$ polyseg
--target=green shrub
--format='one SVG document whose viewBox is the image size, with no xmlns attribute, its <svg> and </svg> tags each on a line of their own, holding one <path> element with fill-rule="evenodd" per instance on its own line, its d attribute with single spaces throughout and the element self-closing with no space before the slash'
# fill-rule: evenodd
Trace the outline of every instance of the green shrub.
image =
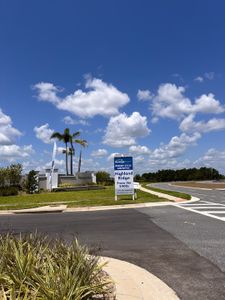
<svg viewBox="0 0 225 300">
<path fill-rule="evenodd" d="M 102 268 L 97 257 L 89 255 L 87 248 L 80 246 L 76 239 L 69 245 L 58 239 L 51 241 L 47 238 L 36 235 L 31 235 L 17 238 L 9 234 L 5 236 L 0 236 L 0 251 L 1 255 L 0 260 L 0 299 L 17 299 L 32 300 L 36 299 L 49 300 L 84 300 L 91 299 L 95 295 L 105 294 L 110 283 L 103 274 Z"/>
<path fill-rule="evenodd" d="M 18 195 L 18 187 L 12 186 L 7 186 L 5 187 L 0 187 L 0 196 L 11 196 Z"/>
<path fill-rule="evenodd" d="M 36 193 L 38 193 L 39 188 L 38 185 L 38 176 L 36 171 L 32 170 L 28 173 L 26 183 L 26 189 L 27 193 L 31 194 Z"/>
<path fill-rule="evenodd" d="M 96 179 L 97 183 L 108 182 L 106 181 L 111 181 L 110 174 L 108 172 L 104 171 L 98 171 L 96 174 Z"/>
<path fill-rule="evenodd" d="M 13 164 L 8 167 L 7 168 L 8 177 L 10 185 L 11 186 L 19 186 L 20 184 L 22 169 L 22 165 L 20 164 Z"/>
</svg>

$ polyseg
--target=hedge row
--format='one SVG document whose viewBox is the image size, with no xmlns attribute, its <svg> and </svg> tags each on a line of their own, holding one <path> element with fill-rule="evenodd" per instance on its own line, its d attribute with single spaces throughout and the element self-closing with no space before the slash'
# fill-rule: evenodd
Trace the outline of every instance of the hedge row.
<svg viewBox="0 0 225 300">
<path fill-rule="evenodd" d="M 6 187 L 0 187 L 0 196 L 7 196 L 18 195 L 18 187 L 12 186 L 8 186 Z"/>
</svg>

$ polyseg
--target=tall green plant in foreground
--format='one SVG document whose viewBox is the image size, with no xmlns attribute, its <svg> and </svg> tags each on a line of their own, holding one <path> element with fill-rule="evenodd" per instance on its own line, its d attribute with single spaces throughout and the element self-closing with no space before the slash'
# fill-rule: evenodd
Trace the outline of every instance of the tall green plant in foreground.
<svg viewBox="0 0 225 300">
<path fill-rule="evenodd" d="M 69 245 L 59 239 L 51 241 L 45 237 L 31 234 L 28 236 L 16 238 L 12 235 L 0 236 L 0 300 L 38 300 L 83 300 L 92 299 L 93 295 L 105 294 L 109 282 L 104 279 L 102 268 L 97 257 L 89 255 L 87 248 L 80 246 L 76 239 Z"/>
</svg>

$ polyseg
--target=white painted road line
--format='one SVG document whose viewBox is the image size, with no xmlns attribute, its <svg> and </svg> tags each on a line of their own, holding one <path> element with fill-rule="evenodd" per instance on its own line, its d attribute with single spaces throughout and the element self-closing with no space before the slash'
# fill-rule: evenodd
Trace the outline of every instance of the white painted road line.
<svg viewBox="0 0 225 300">
<path fill-rule="evenodd" d="M 195 203 L 197 204 L 192 204 L 186 205 L 180 204 L 181 206 L 186 207 L 198 207 L 205 208 L 206 207 L 215 206 L 215 204 L 199 204 Z M 218 206 L 216 204 L 216 207 L 222 207 L 222 208 L 225 207 L 225 205 L 221 204 L 218 204 Z"/>
<path fill-rule="evenodd" d="M 225 205 L 218 203 L 206 201 L 205 200 L 203 204 L 202 202 L 204 201 L 201 201 L 197 203 L 183 204 L 178 204 L 180 203 L 173 204 L 174 206 L 196 213 L 212 218 L 223 221 L 225 221 L 225 217 L 219 216 L 221 213 L 221 215 L 225 215 Z"/>
<path fill-rule="evenodd" d="M 225 213 L 224 209 L 223 211 L 205 211 L 205 213 L 210 214 L 225 214 Z"/>
<path fill-rule="evenodd" d="M 202 202 L 204 201 L 200 201 L 196 203 L 182 203 L 184 204 L 180 203 L 179 205 L 186 206 L 208 206 L 212 205 L 219 206 L 225 206 L 224 204 L 212 202 L 206 201 Z"/>
<path fill-rule="evenodd" d="M 213 209 L 215 209 L 224 210 L 225 208 L 224 206 L 218 206 L 220 207 L 216 206 L 210 206 L 204 207 L 200 206 L 202 207 L 196 206 L 198 207 L 191 207 L 198 210 Z"/>
</svg>

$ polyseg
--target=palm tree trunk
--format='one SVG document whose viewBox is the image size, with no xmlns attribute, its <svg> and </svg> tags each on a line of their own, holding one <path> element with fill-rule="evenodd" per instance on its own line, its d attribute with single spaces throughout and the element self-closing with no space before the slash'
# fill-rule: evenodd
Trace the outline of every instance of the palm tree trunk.
<svg viewBox="0 0 225 300">
<path fill-rule="evenodd" d="M 73 151 L 74 157 L 75 159 L 75 148 L 73 146 Z M 74 167 L 74 176 L 76 176 L 76 171 Z"/>
<path fill-rule="evenodd" d="M 80 153 L 78 167 L 78 173 L 80 173 L 81 169 L 81 160 L 82 154 L 82 150 L 80 150 Z"/>
<path fill-rule="evenodd" d="M 67 143 L 65 143 L 66 145 L 66 175 L 68 175 L 68 148 Z"/>
<path fill-rule="evenodd" d="M 70 174 L 73 175 L 73 166 L 72 168 L 73 164 L 73 155 L 71 151 L 70 156 Z"/>
<path fill-rule="evenodd" d="M 73 174 L 73 161 L 74 149 L 72 143 L 71 144 L 70 159 L 70 172 L 72 176 Z"/>
</svg>

